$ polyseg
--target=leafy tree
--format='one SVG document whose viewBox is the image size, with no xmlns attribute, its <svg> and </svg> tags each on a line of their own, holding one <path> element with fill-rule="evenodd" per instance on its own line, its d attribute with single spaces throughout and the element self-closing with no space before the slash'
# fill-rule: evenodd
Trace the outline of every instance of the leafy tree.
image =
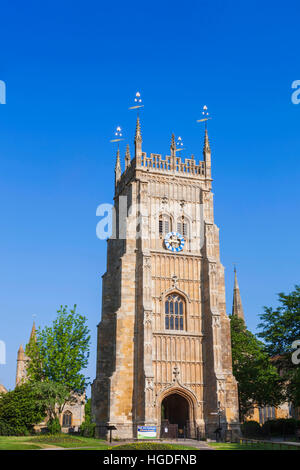
<svg viewBox="0 0 300 470">
<path fill-rule="evenodd" d="M 91 422 L 92 418 L 91 413 L 91 398 L 87 399 L 87 400 L 85 404 L 85 421 L 87 421 Z"/>
<path fill-rule="evenodd" d="M 261 407 L 268 405 L 271 406 L 278 406 L 283 400 L 282 385 L 282 381 L 275 366 L 272 364 L 268 355 L 264 350 L 264 346 L 246 327 L 244 321 L 235 315 L 231 315 L 231 331 L 232 351 L 233 373 L 238 383 L 240 415 L 241 420 L 250 415 L 255 405 Z"/>
<path fill-rule="evenodd" d="M 293 364 L 291 357 L 292 351 L 292 343 L 300 338 L 300 286 L 296 285 L 294 290 L 290 294 L 278 293 L 279 306 L 275 309 L 271 307 L 264 307 L 264 313 L 260 316 L 261 322 L 258 326 L 262 331 L 257 335 L 264 340 L 266 344 L 266 349 L 271 356 L 285 382 L 285 388 L 286 398 L 296 406 L 300 406 L 300 366 Z"/>
<path fill-rule="evenodd" d="M 80 429 L 81 435 L 85 436 L 86 437 L 94 437 L 95 433 L 95 424 L 92 420 L 91 409 L 91 398 L 89 398 L 86 403 L 85 406 L 85 421 L 81 424 Z"/>
<path fill-rule="evenodd" d="M 51 435 L 60 434 L 61 432 L 61 428 L 59 420 L 59 418 L 57 417 L 53 419 L 48 420 L 47 427 L 48 431 Z"/>
<path fill-rule="evenodd" d="M 36 338 L 32 339 L 27 346 L 26 353 L 31 359 L 28 364 L 27 372 L 29 380 L 36 382 L 52 382 L 56 384 L 62 384 L 67 388 L 69 392 L 83 393 L 88 383 L 82 371 L 88 364 L 90 337 L 85 317 L 76 312 L 76 304 L 74 308 L 69 310 L 67 306 L 62 306 L 57 312 L 57 317 L 53 322 L 52 327 L 46 327 L 37 331 Z"/>
<path fill-rule="evenodd" d="M 291 402 L 292 402 L 295 407 L 300 407 L 300 369 L 299 364 L 298 366 L 294 366 L 285 373 L 284 375 L 286 382 L 286 393 L 287 399 Z"/>
<path fill-rule="evenodd" d="M 0 428 L 3 434 L 9 434 L 22 435 L 32 431 L 33 426 L 41 422 L 46 416 L 46 408 L 45 403 L 39 400 L 35 388 L 32 384 L 26 383 L 26 384 L 18 386 L 13 390 L 1 395 L 0 400 Z"/>
<path fill-rule="evenodd" d="M 46 410 L 49 421 L 55 421 L 62 412 L 64 407 L 66 403 L 72 404 L 75 400 L 74 396 L 70 394 L 70 390 L 63 384 L 53 382 L 43 381 L 44 382 L 32 383 L 32 387 L 34 391 L 36 398 L 42 405 Z"/>
<path fill-rule="evenodd" d="M 300 339 L 300 286 L 296 285 L 294 290 L 290 294 L 278 293 L 279 306 L 275 309 L 271 307 L 264 307 L 264 313 L 260 317 L 262 321 L 258 326 L 262 331 L 257 335 L 264 340 L 268 352 L 271 356 L 282 355 L 292 351 L 292 342 Z"/>
</svg>

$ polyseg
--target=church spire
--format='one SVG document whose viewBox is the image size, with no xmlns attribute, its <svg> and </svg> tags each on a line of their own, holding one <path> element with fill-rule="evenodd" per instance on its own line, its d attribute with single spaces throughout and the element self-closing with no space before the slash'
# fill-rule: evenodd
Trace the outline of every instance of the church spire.
<svg viewBox="0 0 300 470">
<path fill-rule="evenodd" d="M 211 151 L 210 148 L 208 133 L 207 128 L 205 130 L 204 147 L 203 151 L 205 152 L 209 152 Z"/>
<path fill-rule="evenodd" d="M 24 349 L 22 345 L 23 344 L 21 344 L 18 350 L 17 356 L 18 360 L 24 360 L 25 354 Z"/>
<path fill-rule="evenodd" d="M 208 132 L 206 127 L 205 131 L 204 144 L 203 150 L 204 162 L 205 160 L 206 176 L 209 178 L 211 178 L 211 151 L 209 141 Z"/>
<path fill-rule="evenodd" d="M 35 340 L 36 338 L 36 329 L 35 322 L 33 322 L 33 325 L 31 330 L 29 342 L 33 339 Z"/>
<path fill-rule="evenodd" d="M 16 380 L 16 386 L 22 383 L 23 381 L 26 377 L 26 367 L 27 357 L 25 354 L 24 348 L 23 347 L 21 343 L 17 355 L 17 361 Z"/>
<path fill-rule="evenodd" d="M 120 156 L 120 152 L 118 147 L 116 159 L 115 172 L 115 184 L 116 186 L 121 177 L 121 171 Z"/>
<path fill-rule="evenodd" d="M 232 315 L 236 315 L 237 317 L 241 319 L 245 322 L 244 314 L 240 293 L 240 291 L 237 279 L 236 267 L 234 267 L 234 289 L 233 298 Z"/>
<path fill-rule="evenodd" d="M 137 116 L 136 128 L 135 139 L 135 157 L 137 158 L 141 158 L 142 152 L 142 139 L 140 121 L 139 116 Z"/>
</svg>

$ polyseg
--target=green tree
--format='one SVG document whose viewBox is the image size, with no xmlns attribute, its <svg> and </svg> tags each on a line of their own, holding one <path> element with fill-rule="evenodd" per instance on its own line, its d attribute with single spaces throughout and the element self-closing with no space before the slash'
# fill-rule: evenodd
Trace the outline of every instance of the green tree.
<svg viewBox="0 0 300 470">
<path fill-rule="evenodd" d="M 91 398 L 90 398 L 86 401 L 85 408 L 85 419 L 80 428 L 81 435 L 85 436 L 86 437 L 94 437 L 95 433 L 95 424 L 92 420 L 91 407 Z"/>
<path fill-rule="evenodd" d="M 91 398 L 90 398 L 86 400 L 85 407 L 85 421 L 91 422 L 92 418 L 91 413 Z"/>
<path fill-rule="evenodd" d="M 257 326 L 261 330 L 258 336 L 263 339 L 266 344 L 266 348 L 269 354 L 274 358 L 274 362 L 280 371 L 281 375 L 285 381 L 285 387 L 286 399 L 292 402 L 296 406 L 300 406 L 300 366 L 293 364 L 291 357 L 292 351 L 292 343 L 296 340 L 300 340 L 300 286 L 296 284 L 294 289 L 290 294 L 278 293 L 279 306 L 275 309 L 271 307 L 264 307 L 264 312 L 260 317 L 262 322 Z"/>
<path fill-rule="evenodd" d="M 46 411 L 49 421 L 53 421 L 58 419 L 60 412 L 61 414 L 66 403 L 72 404 L 75 399 L 70 393 L 70 391 L 65 385 L 58 383 L 53 382 L 43 381 L 44 382 L 32 383 L 32 388 L 34 392 L 36 398 L 42 406 Z"/>
<path fill-rule="evenodd" d="M 257 335 L 264 340 L 267 350 L 271 356 L 284 355 L 292 351 L 292 342 L 300 339 L 300 286 L 296 285 L 294 290 L 290 294 L 278 293 L 279 306 L 275 309 L 271 307 L 264 307 L 264 313 L 260 315 L 261 322 L 258 326 L 262 331 Z"/>
<path fill-rule="evenodd" d="M 69 310 L 67 306 L 62 306 L 57 312 L 57 317 L 53 322 L 52 327 L 46 327 L 37 331 L 36 338 L 32 339 L 27 346 L 26 353 L 31 359 L 28 364 L 27 372 L 29 380 L 36 382 L 51 382 L 57 384 L 62 384 L 67 388 L 69 392 L 83 393 L 88 383 L 83 372 L 88 363 L 89 354 L 90 336 L 86 317 L 76 312 L 76 304 L 74 308 Z"/>
<path fill-rule="evenodd" d="M 271 406 L 278 406 L 283 400 L 282 381 L 275 366 L 272 364 L 268 355 L 264 349 L 264 345 L 250 331 L 246 329 L 245 323 L 235 315 L 231 315 L 231 330 L 232 352 L 233 373 L 238 383 L 238 387 L 240 414 L 240 419 L 243 421 L 245 417 L 250 416 L 254 405 L 261 407 L 268 405 Z"/>
<path fill-rule="evenodd" d="M 13 390 L 1 395 L 0 400 L 0 429 L 3 434 L 10 434 L 21 435 L 32 431 L 33 426 L 41 422 L 46 416 L 46 407 L 44 402 L 40 401 L 37 393 L 33 384 L 28 383 L 18 386 Z"/>
</svg>

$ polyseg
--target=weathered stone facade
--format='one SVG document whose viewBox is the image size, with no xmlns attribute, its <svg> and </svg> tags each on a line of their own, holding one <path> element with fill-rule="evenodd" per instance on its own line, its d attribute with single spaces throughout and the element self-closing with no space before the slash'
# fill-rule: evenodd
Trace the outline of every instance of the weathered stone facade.
<svg viewBox="0 0 300 470">
<path fill-rule="evenodd" d="M 193 156 L 183 161 L 178 156 L 173 135 L 170 155 L 163 159 L 160 155 L 152 154 L 148 157 L 142 150 L 142 137 L 138 118 L 135 141 L 135 157 L 131 160 L 127 147 L 125 172 L 121 173 L 119 151 L 115 171 L 115 236 L 107 241 L 107 270 L 103 277 L 102 317 L 98 329 L 97 374 L 92 386 L 92 413 L 97 426 L 98 436 L 107 435 L 106 425 L 115 425 L 114 437 L 123 438 L 135 437 L 137 425 L 160 425 L 162 418 L 162 403 L 165 398 L 174 395 L 184 397 L 188 404 L 188 423 L 191 437 L 195 437 L 197 430 L 211 436 L 217 427 L 218 401 L 222 412 L 222 427 L 239 433 L 237 385 L 232 373 L 230 325 L 225 306 L 224 270 L 219 257 L 219 230 L 214 223 L 213 208 L 213 195 L 211 191 L 211 152 L 206 131 L 203 154 L 205 159 L 197 164 Z M 182 324 L 176 323 L 176 328 L 166 327 L 166 301 L 175 298 L 182 304 Z M 185 243 L 181 252 L 166 250 L 164 226 L 170 232 L 183 232 Z M 125 219 L 121 209 L 126 204 Z"/>
</svg>

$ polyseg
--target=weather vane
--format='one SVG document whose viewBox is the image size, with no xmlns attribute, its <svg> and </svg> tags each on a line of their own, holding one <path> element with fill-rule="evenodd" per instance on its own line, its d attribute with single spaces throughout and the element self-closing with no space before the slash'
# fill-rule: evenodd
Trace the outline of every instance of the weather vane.
<svg viewBox="0 0 300 470">
<path fill-rule="evenodd" d="M 119 146 L 119 142 L 123 140 L 124 140 L 122 136 L 123 136 L 121 127 L 119 126 L 117 126 L 114 132 L 114 138 L 109 141 L 112 143 L 118 142 L 118 148 Z"/>
<path fill-rule="evenodd" d="M 180 136 L 177 138 L 176 147 L 176 152 L 184 150 L 183 143 L 183 141 L 181 137 Z"/>
<path fill-rule="evenodd" d="M 203 115 L 202 119 L 197 120 L 197 122 L 205 122 L 205 131 L 207 128 L 207 121 L 210 119 L 212 119 L 209 114 L 208 111 L 208 109 L 206 105 L 204 105 L 203 108 L 202 113 L 202 117 Z"/>
<path fill-rule="evenodd" d="M 136 92 L 134 100 L 134 106 L 129 107 L 129 110 L 133 110 L 136 109 L 137 111 L 137 115 L 139 115 L 139 109 L 145 106 L 142 103 L 141 94 L 140 92 Z"/>
</svg>

